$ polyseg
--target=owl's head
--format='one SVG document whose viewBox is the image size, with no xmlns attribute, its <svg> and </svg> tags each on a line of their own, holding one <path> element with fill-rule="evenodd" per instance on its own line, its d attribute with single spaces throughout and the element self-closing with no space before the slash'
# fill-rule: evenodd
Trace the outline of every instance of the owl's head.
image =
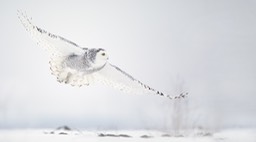
<svg viewBox="0 0 256 142">
<path fill-rule="evenodd" d="M 98 67 L 102 66 L 107 62 L 109 57 L 108 56 L 105 50 L 101 48 L 95 49 L 94 47 L 93 49 L 89 49 L 88 54 L 87 52 L 87 57 L 93 64 L 93 65 Z"/>
</svg>

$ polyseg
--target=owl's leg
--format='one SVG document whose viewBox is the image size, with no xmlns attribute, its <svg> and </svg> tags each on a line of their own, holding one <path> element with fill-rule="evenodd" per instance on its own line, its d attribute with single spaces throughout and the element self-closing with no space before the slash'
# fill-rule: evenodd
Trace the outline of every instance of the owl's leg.
<svg viewBox="0 0 256 142">
<path fill-rule="evenodd" d="M 71 72 L 68 76 L 67 82 L 68 81 L 67 83 L 71 84 L 73 86 L 77 86 L 81 87 L 82 86 L 80 78 L 81 77 L 77 74 L 79 73 L 75 73 L 71 74 Z"/>
<path fill-rule="evenodd" d="M 80 72 L 70 69 L 69 68 L 65 82 L 67 84 L 69 84 L 73 86 L 77 86 L 81 87 L 83 84 L 82 85 L 83 78 L 82 74 Z"/>
<path fill-rule="evenodd" d="M 86 76 L 83 76 L 82 74 L 81 78 L 80 82 L 81 80 L 81 84 L 88 86 L 89 85 L 89 81 Z"/>
<path fill-rule="evenodd" d="M 57 78 L 60 83 L 61 83 L 65 81 L 66 82 L 68 75 L 69 72 L 63 71 L 64 72 L 60 72 Z"/>
<path fill-rule="evenodd" d="M 73 78 L 74 78 L 72 74 L 69 72 L 68 71 L 65 81 L 66 84 L 69 84 L 74 85 L 72 84 L 73 82 Z"/>
</svg>

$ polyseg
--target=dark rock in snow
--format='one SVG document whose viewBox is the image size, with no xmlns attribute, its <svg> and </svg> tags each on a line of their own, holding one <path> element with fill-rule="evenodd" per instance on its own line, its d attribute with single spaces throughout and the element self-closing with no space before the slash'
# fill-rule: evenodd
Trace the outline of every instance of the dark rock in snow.
<svg viewBox="0 0 256 142">
<path fill-rule="evenodd" d="M 178 134 L 174 135 L 174 137 L 183 137 L 185 136 L 181 134 Z"/>
<path fill-rule="evenodd" d="M 125 134 L 119 134 L 119 137 L 123 137 L 130 138 L 132 136 Z"/>
<path fill-rule="evenodd" d="M 132 137 L 126 134 L 117 134 L 119 135 L 113 134 L 105 134 L 101 133 L 97 135 L 100 137 L 124 137 L 129 138 Z"/>
<path fill-rule="evenodd" d="M 65 125 L 63 126 L 58 127 L 54 130 L 49 132 L 45 132 L 45 134 L 55 134 L 64 135 L 68 135 L 73 134 L 74 135 L 75 134 L 76 135 L 82 132 L 78 131 L 80 130 L 76 130 L 72 129 L 69 127 Z"/>
<path fill-rule="evenodd" d="M 65 126 L 61 126 L 56 129 L 57 130 L 62 130 L 69 131 L 73 130 L 69 127 L 64 125 Z"/>
<path fill-rule="evenodd" d="M 111 134 L 105 134 L 101 133 L 97 135 L 100 137 L 117 137 L 117 135 Z"/>
<path fill-rule="evenodd" d="M 169 134 L 163 134 L 162 137 L 171 137 L 171 135 Z"/>
<path fill-rule="evenodd" d="M 153 136 L 146 135 L 142 135 L 141 138 L 152 138 Z"/>
<path fill-rule="evenodd" d="M 202 136 L 213 136 L 213 134 L 209 132 L 207 132 Z"/>
<path fill-rule="evenodd" d="M 213 136 L 213 134 L 209 132 L 199 132 L 195 135 L 199 136 L 203 136 L 208 137 Z"/>
<path fill-rule="evenodd" d="M 68 135 L 68 133 L 62 132 L 60 132 L 59 135 Z"/>
</svg>

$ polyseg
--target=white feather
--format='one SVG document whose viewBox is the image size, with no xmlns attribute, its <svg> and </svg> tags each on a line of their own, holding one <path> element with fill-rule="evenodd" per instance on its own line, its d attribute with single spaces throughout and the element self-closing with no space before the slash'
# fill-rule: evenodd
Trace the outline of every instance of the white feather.
<svg viewBox="0 0 256 142">
<path fill-rule="evenodd" d="M 107 62 L 108 56 L 100 50 L 94 53 L 101 52 L 98 60 L 98 56 L 95 57 L 93 64 L 86 64 L 86 66 L 82 66 L 84 62 L 82 61 L 86 60 L 84 55 L 87 55 L 87 51 L 92 49 L 83 48 L 72 42 L 62 37 L 48 32 L 32 24 L 30 19 L 22 12 L 18 10 L 18 16 L 21 22 L 25 28 L 30 34 L 33 39 L 38 43 L 38 45 L 44 48 L 48 51 L 51 56 L 50 64 L 52 72 L 52 74 L 56 76 L 58 81 L 75 86 L 81 86 L 85 85 L 87 86 L 95 82 L 99 82 L 127 93 L 143 94 L 143 93 L 160 95 L 165 96 L 171 99 L 176 99 L 184 97 L 187 93 L 183 93 L 173 97 L 165 94 L 150 87 L 137 80 L 116 66 L 112 65 Z M 68 62 L 69 56 L 75 57 L 79 56 L 81 60 L 75 60 Z M 82 63 L 79 67 L 75 66 L 72 67 L 66 64 L 67 62 L 73 65 L 78 63 Z"/>
<path fill-rule="evenodd" d="M 25 28 L 30 34 L 33 40 L 34 39 L 37 43 L 38 45 L 46 49 L 50 54 L 50 55 L 59 56 L 64 56 L 73 53 L 79 55 L 84 53 L 84 50 L 80 47 L 74 43 L 62 37 L 48 32 L 32 24 L 31 20 L 26 16 L 26 14 L 20 11 L 17 12 L 19 18 L 21 22 Z"/>
</svg>

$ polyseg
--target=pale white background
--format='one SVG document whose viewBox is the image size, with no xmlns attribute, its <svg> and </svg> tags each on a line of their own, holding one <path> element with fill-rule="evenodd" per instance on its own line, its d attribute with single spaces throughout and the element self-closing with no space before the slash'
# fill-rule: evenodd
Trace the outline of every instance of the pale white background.
<svg viewBox="0 0 256 142">
<path fill-rule="evenodd" d="M 116 65 L 143 82 L 166 93 L 173 93 L 183 85 L 182 89 L 187 90 L 189 94 L 188 102 L 189 123 L 211 128 L 244 127 L 256 127 L 256 55 L 256 2 L 252 0 L 169 0 L 127 0 L 123 1 L 115 0 L 86 0 L 65 2 L 48 0 L 40 1 L 28 1 L 0 0 L 0 31 L 1 50 L 0 63 L 1 69 L 0 76 L 1 80 L 0 91 L 0 128 L 50 128 L 65 124 L 73 127 L 82 128 L 111 129 L 163 129 L 168 127 L 172 113 L 168 112 L 173 102 L 161 97 L 156 96 L 125 94 L 107 87 L 98 85 L 88 87 L 76 88 L 63 84 L 59 84 L 50 73 L 48 62 L 49 56 L 33 42 L 17 18 L 16 11 L 20 9 L 24 10 L 33 18 L 33 23 L 42 28 L 71 40 L 82 46 L 93 48 L 101 47 L 107 50 L 110 57 L 110 62 Z"/>
</svg>

